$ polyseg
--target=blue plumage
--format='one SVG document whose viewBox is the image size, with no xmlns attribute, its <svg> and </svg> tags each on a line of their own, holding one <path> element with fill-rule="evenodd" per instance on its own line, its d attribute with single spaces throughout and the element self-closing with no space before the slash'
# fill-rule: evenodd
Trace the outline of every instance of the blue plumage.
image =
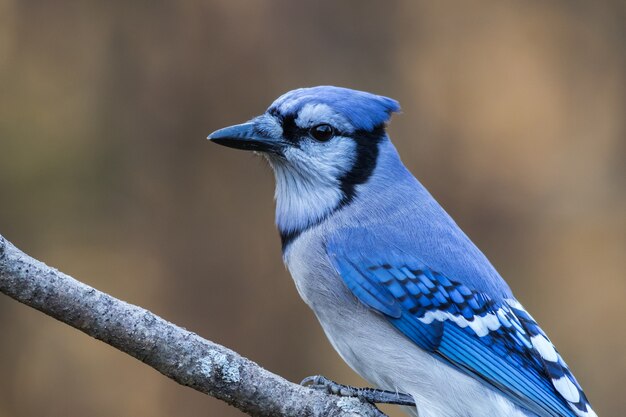
<svg viewBox="0 0 626 417">
<path fill-rule="evenodd" d="M 387 121 L 392 113 L 400 111 L 400 106 L 397 101 L 389 98 L 365 92 L 330 86 L 317 86 L 319 87 L 303 88 L 291 91 L 277 98 L 267 111 L 281 116 L 297 114 L 304 105 L 321 104 L 328 106 L 345 117 L 358 130 L 368 131 Z"/>
<path fill-rule="evenodd" d="M 382 96 L 336 87 L 324 86 L 291 91 L 277 99 L 264 114 L 247 123 L 215 132 L 208 139 L 227 146 L 258 151 L 266 156 L 276 175 L 277 224 L 283 238 L 284 259 L 304 300 L 313 309 L 334 347 L 355 371 L 382 388 L 406 392 L 415 398 L 416 408 L 412 412 L 424 417 L 542 416 L 587 417 L 595 416 L 578 382 L 543 331 L 519 303 L 493 266 L 426 190 L 403 165 L 384 129 L 391 114 L 400 110 L 397 101 Z"/>
<path fill-rule="evenodd" d="M 439 359 L 500 389 L 519 405 L 534 412 L 558 416 L 576 416 L 575 412 L 550 381 L 565 376 L 575 381 L 560 357 L 554 362 L 546 361 L 532 345 L 531 337 L 544 334 L 534 320 L 513 300 L 500 299 L 496 301 L 487 294 L 476 291 L 435 271 L 411 254 L 382 254 L 375 248 L 364 247 L 361 243 L 369 240 L 356 235 L 371 236 L 369 229 L 357 229 L 349 233 L 351 244 L 337 237 L 327 245 L 330 259 L 350 290 L 364 303 L 387 316 L 392 324 L 423 349 L 429 350 Z M 581 400 L 572 404 L 585 412 L 587 401 L 577 384 Z"/>
</svg>

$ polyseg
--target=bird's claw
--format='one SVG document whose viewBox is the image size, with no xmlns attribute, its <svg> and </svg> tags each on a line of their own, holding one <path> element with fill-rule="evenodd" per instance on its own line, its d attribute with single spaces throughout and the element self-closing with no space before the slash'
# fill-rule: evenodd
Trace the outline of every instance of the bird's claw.
<svg viewBox="0 0 626 417">
<path fill-rule="evenodd" d="M 303 386 L 314 387 L 319 385 L 323 385 L 323 381 L 328 379 L 320 375 L 315 375 L 313 376 L 309 376 L 303 379 L 299 384 Z"/>
<path fill-rule="evenodd" d="M 415 402 L 410 395 L 398 392 L 382 390 L 370 388 L 359 388 L 341 384 L 328 379 L 321 375 L 305 377 L 300 384 L 314 389 L 327 391 L 327 393 L 345 397 L 354 397 L 358 398 L 362 401 L 370 403 L 383 403 L 410 406 L 415 406 Z"/>
<path fill-rule="evenodd" d="M 326 391 L 327 393 L 336 395 L 340 396 L 351 397 L 358 397 L 358 393 L 356 388 L 338 383 L 334 381 L 328 379 L 321 375 L 316 375 L 307 377 L 301 381 L 301 385 L 314 389 Z"/>
</svg>

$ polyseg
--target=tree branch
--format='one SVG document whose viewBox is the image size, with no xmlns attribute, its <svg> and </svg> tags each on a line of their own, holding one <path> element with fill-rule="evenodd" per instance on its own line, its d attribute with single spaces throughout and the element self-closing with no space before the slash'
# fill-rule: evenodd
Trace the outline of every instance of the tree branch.
<svg viewBox="0 0 626 417">
<path fill-rule="evenodd" d="M 320 416 L 346 417 L 383 415 L 374 406 L 360 402 L 355 398 L 341 398 L 294 384 L 264 369 L 233 351 L 168 322 L 147 310 L 124 302 L 84 284 L 63 273 L 32 258 L 18 249 L 0 235 L 0 291 L 20 302 L 36 309 L 118 349 L 140 360 L 176 382 L 222 400 L 253 416 L 315 417 Z"/>
</svg>

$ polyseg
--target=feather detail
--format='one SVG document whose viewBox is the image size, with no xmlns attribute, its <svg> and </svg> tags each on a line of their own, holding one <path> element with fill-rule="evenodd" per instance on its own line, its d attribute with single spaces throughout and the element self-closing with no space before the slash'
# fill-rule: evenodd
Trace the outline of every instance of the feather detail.
<svg viewBox="0 0 626 417">
<path fill-rule="evenodd" d="M 417 258 L 398 251 L 389 251 L 381 256 L 360 246 L 364 240 L 354 240 L 354 233 L 350 233 L 351 246 L 340 240 L 333 240 L 326 245 L 328 253 L 336 269 L 348 287 L 364 304 L 386 316 L 390 322 L 417 345 L 449 364 L 484 381 L 507 396 L 521 407 L 541 415 L 568 416 L 591 416 L 595 415 L 579 385 L 558 353 L 543 331 L 517 301 L 511 298 L 494 298 L 434 270 Z"/>
</svg>

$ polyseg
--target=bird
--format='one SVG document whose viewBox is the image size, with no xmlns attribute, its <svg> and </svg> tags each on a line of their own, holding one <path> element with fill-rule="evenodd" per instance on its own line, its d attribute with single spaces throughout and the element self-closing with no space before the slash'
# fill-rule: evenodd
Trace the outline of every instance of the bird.
<svg viewBox="0 0 626 417">
<path fill-rule="evenodd" d="M 518 300 L 492 264 L 402 162 L 386 131 L 391 116 L 401 110 L 398 101 L 380 95 L 334 86 L 319 86 L 292 90 L 277 98 L 264 113 L 242 124 L 219 129 L 208 136 L 209 141 L 232 148 L 252 151 L 265 157 L 275 174 L 276 225 L 281 238 L 283 260 L 302 299 L 313 311 L 334 349 L 353 370 L 377 388 L 371 389 L 346 386 L 320 376 L 305 378 L 305 382 L 340 395 L 356 396 L 369 401 L 403 404 L 409 415 L 424 417 L 483 417 L 487 416 L 538 417 L 596 417 L 582 388 L 546 334 Z"/>
</svg>

